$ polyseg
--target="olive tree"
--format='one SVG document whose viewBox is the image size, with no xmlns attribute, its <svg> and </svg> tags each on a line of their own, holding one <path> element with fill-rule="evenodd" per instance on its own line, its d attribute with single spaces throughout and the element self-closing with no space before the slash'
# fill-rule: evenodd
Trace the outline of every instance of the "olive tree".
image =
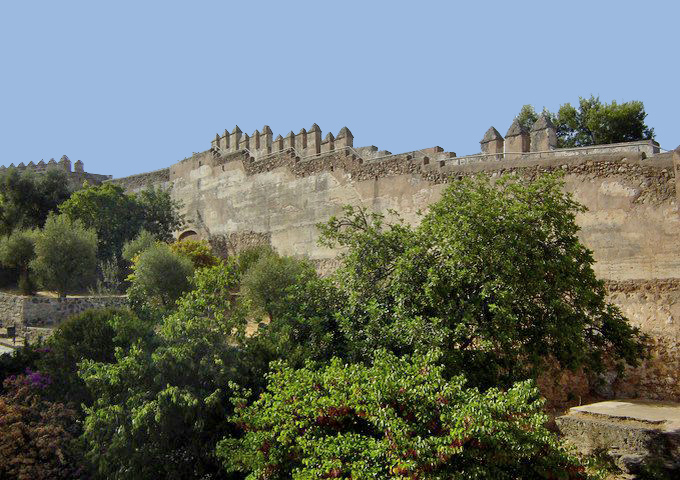
<svg viewBox="0 0 680 480">
<path fill-rule="evenodd" d="M 69 292 L 79 291 L 91 284 L 95 277 L 97 265 L 97 236 L 94 230 L 86 227 L 79 221 L 70 219 L 63 215 L 51 215 L 47 220 L 44 227 L 36 237 L 35 244 L 35 257 L 31 263 L 31 267 L 44 287 L 55 291 L 63 298 Z"/>
</svg>

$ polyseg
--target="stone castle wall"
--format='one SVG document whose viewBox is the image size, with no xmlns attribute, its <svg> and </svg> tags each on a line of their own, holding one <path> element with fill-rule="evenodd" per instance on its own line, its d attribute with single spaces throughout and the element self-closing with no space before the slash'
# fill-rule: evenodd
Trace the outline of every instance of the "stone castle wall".
<svg viewBox="0 0 680 480">
<path fill-rule="evenodd" d="M 549 125 L 527 132 L 514 125 L 504 139 L 493 127 L 482 139 L 482 154 L 461 157 L 437 147 L 394 155 L 374 147 L 354 148 L 349 129 L 320 141 L 321 131 L 314 125 L 310 130 L 269 141 L 272 135 L 269 127 L 251 136 L 243 136 L 238 128 L 213 140 L 211 149 L 171 165 L 167 173 L 152 172 L 147 178 L 153 183 L 171 188 L 172 196 L 183 203 L 188 224 L 186 230 L 205 238 L 222 238 L 227 248 L 236 249 L 234 239 L 265 239 L 282 254 L 307 256 L 325 270 L 333 267 L 337 252 L 318 245 L 317 224 L 339 214 L 344 204 L 361 205 L 380 212 L 395 210 L 409 223 L 418 223 L 419 213 L 438 200 L 450 180 L 483 173 L 493 176 L 511 172 L 529 178 L 548 172 L 564 173 L 565 189 L 589 210 L 577 216 L 582 241 L 594 252 L 596 274 L 612 286 L 611 298 L 634 323 L 653 335 L 665 338 L 674 349 L 680 344 L 680 308 L 675 303 L 680 297 L 680 257 L 676 245 L 680 234 L 673 152 L 660 153 L 658 145 L 651 141 L 557 150 Z M 132 189 L 139 188 L 140 176 L 116 180 Z"/>
<path fill-rule="evenodd" d="M 47 162 L 41 161 L 37 163 L 31 162 L 26 165 L 22 162 L 15 166 L 13 163 L 6 167 L 4 165 L 0 166 L 0 173 L 10 169 L 15 169 L 21 172 L 26 171 L 32 171 L 37 173 L 41 173 L 53 169 L 57 169 L 65 172 L 70 186 L 74 188 L 80 188 L 86 181 L 91 184 L 99 184 L 112 178 L 111 175 L 94 174 L 85 171 L 83 162 L 79 160 L 73 164 L 73 169 L 69 158 L 65 155 L 57 162 L 52 158 Z"/>
</svg>

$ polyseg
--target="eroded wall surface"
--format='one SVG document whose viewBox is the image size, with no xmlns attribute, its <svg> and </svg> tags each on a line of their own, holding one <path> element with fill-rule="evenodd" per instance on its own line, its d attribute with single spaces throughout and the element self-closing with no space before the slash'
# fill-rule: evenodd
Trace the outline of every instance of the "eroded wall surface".
<svg viewBox="0 0 680 480">
<path fill-rule="evenodd" d="M 549 172 L 563 172 L 566 190 L 588 209 L 577 217 L 583 242 L 594 252 L 596 274 L 610 286 L 612 300 L 619 305 L 631 321 L 655 337 L 664 339 L 668 348 L 677 353 L 680 337 L 680 259 L 677 246 L 680 231 L 672 153 L 652 154 L 639 148 L 629 152 L 622 147 L 615 149 L 574 150 L 563 153 L 520 154 L 511 160 L 492 155 L 458 158 L 442 153 L 427 155 L 422 151 L 395 155 L 360 156 L 361 149 L 348 148 L 300 159 L 293 150 L 255 160 L 247 151 L 223 153 L 210 150 L 172 165 L 167 173 L 152 172 L 149 178 L 172 189 L 172 196 L 183 203 L 189 229 L 204 237 L 223 237 L 231 250 L 261 242 L 268 242 L 282 254 L 307 256 L 318 263 L 320 270 L 332 268 L 337 252 L 318 245 L 317 224 L 339 214 L 343 205 L 362 205 L 376 211 L 396 210 L 408 222 L 417 223 L 421 212 L 437 200 L 450 180 L 484 172 L 493 176 L 511 172 L 530 178 Z M 654 383 L 656 391 L 680 382 L 677 373 L 664 376 L 664 387 Z M 117 181 L 131 189 L 138 189 L 143 175 Z M 649 389 L 641 387 L 630 395 L 645 394 Z M 644 380 L 646 374 L 643 369 L 639 375 Z"/>
</svg>

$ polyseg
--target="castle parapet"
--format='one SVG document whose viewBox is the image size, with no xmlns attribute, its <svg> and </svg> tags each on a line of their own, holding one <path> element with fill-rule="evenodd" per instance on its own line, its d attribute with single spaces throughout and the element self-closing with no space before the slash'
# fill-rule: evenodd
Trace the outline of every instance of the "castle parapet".
<svg viewBox="0 0 680 480">
<path fill-rule="evenodd" d="M 515 155 L 530 151 L 530 138 L 529 133 L 520 123 L 518 119 L 515 119 L 511 125 L 505 137 L 505 154 L 508 159 L 520 157 L 522 155 Z"/>
<path fill-rule="evenodd" d="M 489 128 L 480 142 L 481 150 L 483 154 L 495 155 L 504 153 L 504 138 L 493 126 Z"/>
<path fill-rule="evenodd" d="M 541 114 L 540 116 L 533 125 L 530 132 L 530 152 L 537 152 L 554 150 L 557 146 L 557 139 L 556 130 L 549 117 L 545 114 Z"/>
<path fill-rule="evenodd" d="M 43 172 L 49 169 L 60 169 L 68 173 L 74 173 L 85 174 L 83 162 L 79 160 L 75 162 L 73 172 L 71 162 L 68 156 L 63 155 L 58 162 L 52 157 L 47 163 L 43 160 L 40 160 L 37 164 L 32 161 L 30 161 L 27 165 L 22 162 L 15 166 L 12 162 L 9 167 L 1 166 L 0 170 L 7 170 L 7 168 L 15 168 L 22 171 L 25 170 L 37 172 Z"/>
<path fill-rule="evenodd" d="M 211 144 L 212 150 L 224 154 L 247 150 L 251 156 L 257 159 L 276 153 L 289 150 L 302 157 L 308 157 L 349 147 L 353 147 L 353 135 L 347 127 L 343 127 L 336 136 L 329 132 L 322 141 L 322 132 L 318 124 L 313 124 L 308 131 L 303 127 L 297 135 L 291 131 L 284 137 L 278 135 L 274 140 L 272 130 L 266 124 L 261 131 L 257 130 L 250 136 L 243 133 L 237 125 L 230 135 L 226 129 L 222 137 L 217 133 Z"/>
</svg>

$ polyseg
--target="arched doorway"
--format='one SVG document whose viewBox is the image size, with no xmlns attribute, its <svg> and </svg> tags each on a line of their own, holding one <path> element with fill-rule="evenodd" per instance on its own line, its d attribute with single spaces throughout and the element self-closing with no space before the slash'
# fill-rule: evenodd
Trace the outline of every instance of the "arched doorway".
<svg viewBox="0 0 680 480">
<path fill-rule="evenodd" d="M 199 240 L 200 238 L 196 231 L 192 230 L 187 230 L 183 232 L 178 236 L 178 241 L 191 240 Z"/>
</svg>

